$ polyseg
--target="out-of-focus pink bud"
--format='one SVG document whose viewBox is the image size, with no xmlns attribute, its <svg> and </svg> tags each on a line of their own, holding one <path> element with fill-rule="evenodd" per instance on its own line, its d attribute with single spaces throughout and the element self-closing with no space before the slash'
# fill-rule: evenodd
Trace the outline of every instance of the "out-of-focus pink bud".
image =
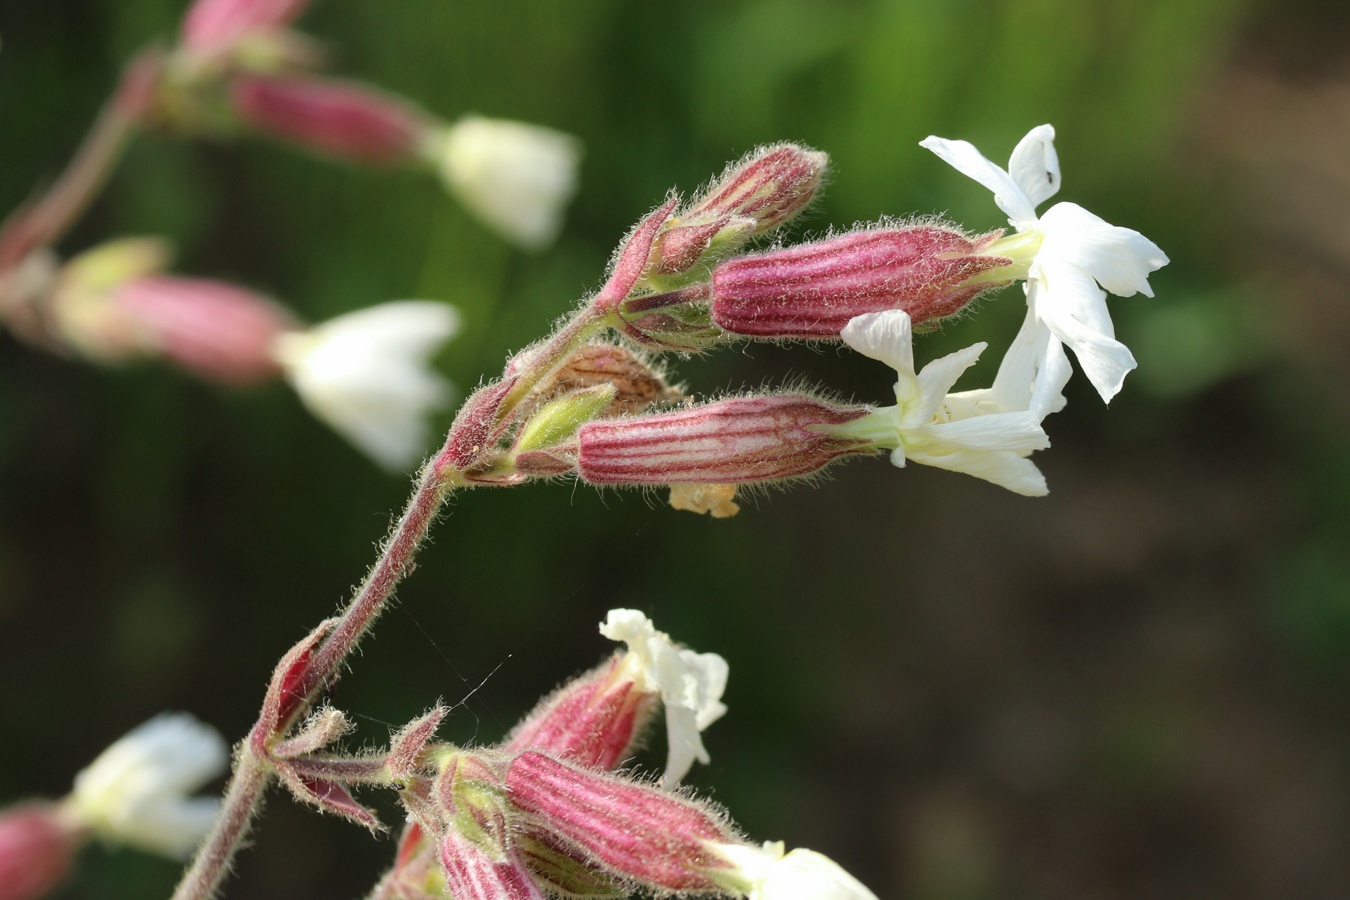
<svg viewBox="0 0 1350 900">
<path fill-rule="evenodd" d="M 583 480 L 600 485 L 673 484 L 683 482 L 727 484 L 779 480 L 811 474 L 843 455 L 870 452 L 862 442 L 833 436 L 824 429 L 863 417 L 866 409 L 832 405 L 805 395 L 773 395 L 729 399 L 680 411 L 587 423 L 578 432 L 578 470 Z"/>
<path fill-rule="evenodd" d="M 1012 263 L 1010 259 L 981 254 L 1002 232 L 971 238 L 954 229 L 933 225 L 910 225 L 866 230 L 826 240 L 728 260 L 713 270 L 712 319 L 726 331 L 747 336 L 777 338 L 837 339 L 844 326 L 857 315 L 891 309 L 905 310 L 915 324 L 944 318 L 958 312 L 981 292 L 1010 282 L 981 275 Z"/>
<path fill-rule="evenodd" d="M 288 313 L 268 299 L 240 287 L 216 281 L 165 276 L 150 276 L 130 280 L 113 292 L 109 301 L 117 317 L 130 325 L 144 338 L 150 351 L 205 379 L 231 384 L 255 383 L 280 376 L 282 370 L 272 355 L 277 336 L 297 326 Z"/>
<path fill-rule="evenodd" d="M 513 731 L 503 748 L 513 754 L 529 749 L 543 750 L 580 765 L 608 770 L 625 760 L 655 710 L 660 695 L 638 690 L 631 675 L 624 673 L 621 656 L 615 655 L 611 660 L 567 684 L 541 702 Z"/>
<path fill-rule="evenodd" d="M 35 900 L 48 894 L 67 878 L 74 854 L 80 842 L 78 829 L 72 827 L 56 804 L 32 803 L 0 811 L 0 900 Z"/>
<path fill-rule="evenodd" d="M 372 164 L 394 164 L 412 159 L 427 133 L 426 117 L 410 104 L 396 97 L 352 83 L 324 79 L 239 76 L 231 86 L 231 105 L 240 119 L 258 131 L 327 154 Z"/>
<path fill-rule="evenodd" d="M 712 848 L 736 839 L 720 816 L 699 805 L 653 787 L 564 762 L 536 752 L 524 752 L 512 761 L 507 772 L 507 787 L 512 804 L 532 817 L 541 835 L 578 848 L 581 853 L 614 874 L 640 882 L 650 889 L 681 892 L 719 890 L 708 871 L 731 868 L 729 862 Z"/>
<path fill-rule="evenodd" d="M 273 30 L 286 26 L 300 16 L 309 4 L 310 0 L 197 0 L 185 16 L 182 27 L 182 43 L 193 51 L 210 51 L 228 48 L 242 38 L 255 33 Z"/>
</svg>

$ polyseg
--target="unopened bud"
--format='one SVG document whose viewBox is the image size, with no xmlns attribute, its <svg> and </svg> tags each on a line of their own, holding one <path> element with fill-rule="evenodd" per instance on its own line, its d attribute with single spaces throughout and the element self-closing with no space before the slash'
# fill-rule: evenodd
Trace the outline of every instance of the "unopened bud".
<svg viewBox="0 0 1350 900">
<path fill-rule="evenodd" d="M 511 762 L 505 777 L 511 803 L 533 819 L 540 837 L 577 848 L 587 857 L 615 875 L 639 882 L 650 890 L 682 892 L 718 890 L 718 886 L 709 873 L 732 866 L 714 847 L 734 840 L 722 817 L 698 804 L 656 788 L 557 760 L 533 751 L 522 753 Z"/>
<path fill-rule="evenodd" d="M 683 482 L 728 484 L 779 480 L 807 475 L 848 454 L 870 452 L 862 441 L 832 436 L 819 427 L 841 425 L 867 414 L 861 407 L 840 407 L 801 394 L 734 398 L 679 411 L 589 423 L 578 431 L 578 470 L 583 480 L 600 485 L 673 484 Z"/>
<path fill-rule="evenodd" d="M 247 36 L 284 27 L 302 14 L 311 0 L 197 0 L 184 18 L 181 35 L 184 46 L 195 51 L 205 51 L 226 49 Z"/>
<path fill-rule="evenodd" d="M 957 313 L 980 293 L 1008 282 L 981 276 L 1013 261 L 981 253 L 1000 236 L 998 232 L 973 238 L 951 228 L 934 225 L 910 225 L 861 231 L 835 238 L 725 261 L 713 271 L 712 319 L 725 330 L 740 335 L 773 338 L 837 339 L 844 326 L 858 315 L 892 309 L 905 310 L 915 324 L 941 319 Z"/>
<path fill-rule="evenodd" d="M 668 288 L 705 275 L 708 266 L 742 247 L 755 236 L 773 230 L 805 209 L 816 195 L 828 162 L 826 154 L 787 143 L 759 148 L 740 161 L 732 164 L 688 207 L 679 212 L 663 229 L 654 249 L 649 279 L 657 288 Z"/>
<path fill-rule="evenodd" d="M 608 770 L 625 760 L 655 711 L 660 694 L 639 688 L 619 655 L 599 667 L 573 680 L 542 701 L 514 730 L 503 748 L 511 753 L 531 749 L 544 750 L 581 765 Z"/>
<path fill-rule="evenodd" d="M 323 79 L 240 76 L 231 84 L 231 105 L 240 119 L 258 131 L 322 153 L 366 163 L 393 164 L 412 159 L 427 134 L 426 116 L 399 98 L 351 83 Z"/>
<path fill-rule="evenodd" d="M 56 804 L 31 803 L 0 811 L 0 900 L 33 900 L 45 896 L 66 880 L 70 871 L 72 859 L 80 843 L 79 830 Z"/>
<path fill-rule="evenodd" d="M 753 234 L 761 234 L 778 227 L 804 210 L 814 198 L 827 167 L 828 155 L 789 143 L 759 148 L 742 160 L 731 165 L 681 217 L 684 221 L 695 222 L 731 217 L 754 220 Z"/>
</svg>

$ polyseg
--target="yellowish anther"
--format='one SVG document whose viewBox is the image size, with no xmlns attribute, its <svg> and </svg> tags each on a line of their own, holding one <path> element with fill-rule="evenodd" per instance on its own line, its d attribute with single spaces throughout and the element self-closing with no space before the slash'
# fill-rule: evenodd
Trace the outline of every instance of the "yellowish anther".
<svg viewBox="0 0 1350 900">
<path fill-rule="evenodd" d="M 699 514 L 709 514 L 714 518 L 726 518 L 734 516 L 739 512 L 740 506 L 734 500 L 737 490 L 735 484 L 702 484 L 680 483 L 671 485 L 669 503 L 673 509 L 693 512 Z"/>
</svg>

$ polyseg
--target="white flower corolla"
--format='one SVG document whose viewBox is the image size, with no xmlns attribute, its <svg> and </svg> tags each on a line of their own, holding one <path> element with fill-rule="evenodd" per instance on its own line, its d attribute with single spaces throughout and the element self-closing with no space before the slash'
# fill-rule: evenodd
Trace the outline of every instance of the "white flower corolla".
<svg viewBox="0 0 1350 900">
<path fill-rule="evenodd" d="M 715 849 L 735 866 L 734 874 L 719 876 L 730 887 L 750 900 L 877 900 L 876 895 L 828 857 L 811 850 L 799 848 L 785 854 L 783 842 L 766 842 L 762 847 L 734 844 L 716 845 Z"/>
<path fill-rule="evenodd" d="M 560 230 L 564 208 L 577 191 L 577 170 L 582 153 L 579 139 L 552 129 L 514 121 L 467 116 L 434 135 L 426 151 L 438 162 L 444 181 L 465 206 L 508 239 L 528 249 L 538 250 L 552 242 Z"/>
<path fill-rule="evenodd" d="M 1106 292 L 1125 297 L 1138 293 L 1153 296 L 1146 276 L 1169 262 L 1158 246 L 1134 230 L 1111 225 L 1074 203 L 1060 202 L 1038 217 L 1035 208 L 1058 191 L 1062 180 L 1051 125 L 1034 127 L 1015 147 L 1006 171 L 986 158 L 971 143 L 930 136 L 920 143 L 959 171 L 995 192 L 995 201 L 1017 233 L 987 248 L 988 254 L 1009 257 L 1026 269 L 1029 314 L 1020 337 L 1022 354 L 999 374 L 998 401 L 1017 409 L 1028 409 L 1037 372 L 1056 372 L 1066 344 L 1073 351 L 1084 372 L 1106 402 L 1119 391 L 1126 374 L 1138 365 L 1128 348 L 1116 339 L 1106 303 Z"/>
<path fill-rule="evenodd" d="M 187 796 L 227 770 L 229 758 L 227 744 L 215 730 L 186 714 L 163 714 L 139 726 L 109 747 L 92 764 L 78 774 L 66 806 L 74 819 L 104 838 L 174 858 L 185 858 L 195 849 L 212 825 L 221 804 L 218 798 Z"/>
<path fill-rule="evenodd" d="M 427 414 L 446 405 L 451 387 L 428 363 L 428 358 L 459 329 L 459 317 L 453 306 L 429 301 L 397 301 L 343 315 L 307 330 L 285 333 L 278 338 L 273 352 L 308 409 L 388 470 L 401 470 L 413 465 L 427 449 Z"/>
<path fill-rule="evenodd" d="M 706 765 L 711 758 L 702 742 L 700 733 L 728 711 L 721 701 L 730 669 L 725 659 L 714 653 L 699 653 L 676 645 L 665 633 L 658 631 L 645 615 L 635 610 L 613 609 L 599 630 L 605 637 L 628 644 L 629 651 L 622 663 L 639 690 L 660 695 L 666 713 L 668 756 L 663 782 L 666 787 L 674 786 L 687 774 L 695 759 Z"/>
<path fill-rule="evenodd" d="M 895 406 L 873 410 L 858 420 L 836 427 L 836 432 L 873 441 L 877 447 L 891 450 L 891 462 L 901 468 L 909 461 L 969 474 L 1027 496 L 1039 496 L 1048 493 L 1044 477 L 1027 456 L 1050 445 L 1041 423 L 1044 411 L 985 412 L 972 402 L 950 402 L 950 388 L 988 345 L 981 342 L 931 362 L 915 374 L 910 316 L 902 310 L 889 310 L 855 317 L 841 332 L 842 339 L 858 352 L 891 366 L 897 373 Z"/>
</svg>

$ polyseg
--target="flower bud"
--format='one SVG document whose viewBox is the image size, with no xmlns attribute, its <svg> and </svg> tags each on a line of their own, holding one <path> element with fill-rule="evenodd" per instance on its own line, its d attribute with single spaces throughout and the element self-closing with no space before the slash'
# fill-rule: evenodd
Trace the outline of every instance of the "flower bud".
<svg viewBox="0 0 1350 900">
<path fill-rule="evenodd" d="M 1007 282 L 982 279 L 984 272 L 1011 264 L 1011 260 L 981 254 L 1002 232 L 971 238 L 954 229 L 935 225 L 909 225 L 865 230 L 826 240 L 729 260 L 717 266 L 713 274 L 712 319 L 725 330 L 740 335 L 767 338 L 837 339 L 844 326 L 857 315 L 891 309 L 905 310 L 916 324 L 956 314 L 980 293 Z"/>
<path fill-rule="evenodd" d="M 817 427 L 841 425 L 867 414 L 860 407 L 840 407 L 803 395 L 773 395 L 734 398 L 679 411 L 588 423 L 578 431 L 578 470 L 583 480 L 600 485 L 672 484 L 682 482 L 730 484 L 779 480 L 811 474 L 846 454 L 868 452 L 863 441 L 831 436 Z"/>
<path fill-rule="evenodd" d="M 607 770 L 612 769 L 626 759 L 655 711 L 660 694 L 640 689 L 623 664 L 623 657 L 616 655 L 607 662 L 563 686 L 542 701 L 513 731 L 503 748 L 511 753 L 529 749 L 543 750 L 580 765 Z"/>
<path fill-rule="evenodd" d="M 260 32 L 274 30 L 285 26 L 300 16 L 309 4 L 309 0 L 197 0 L 184 18 L 181 32 L 183 45 L 194 51 L 226 49 L 242 38 Z"/>
<path fill-rule="evenodd" d="M 681 892 L 718 890 L 708 872 L 731 867 L 730 862 L 712 848 L 736 839 L 721 817 L 693 802 L 649 786 L 557 760 L 532 750 L 514 758 L 507 771 L 507 787 L 512 805 L 534 818 L 539 834 L 576 848 L 577 852 L 615 875 L 636 880 L 648 888 Z"/>
<path fill-rule="evenodd" d="M 80 842 L 78 831 L 56 804 L 31 803 L 0 811 L 0 900 L 35 900 L 46 895 L 67 879 L 74 854 Z"/>
<path fill-rule="evenodd" d="M 353 83 L 309 78 L 280 78 L 241 76 L 233 81 L 230 94 L 232 106 L 240 119 L 258 131 L 321 153 L 372 164 L 393 164 L 413 159 L 427 132 L 426 116 L 403 100 Z"/>
<path fill-rule="evenodd" d="M 753 234 L 762 234 L 783 224 L 803 211 L 813 200 L 828 165 L 828 155 L 793 144 L 780 144 L 759 148 L 740 161 L 729 166 L 680 218 L 687 222 L 702 222 L 731 217 L 749 219 L 754 222 Z"/>
</svg>

